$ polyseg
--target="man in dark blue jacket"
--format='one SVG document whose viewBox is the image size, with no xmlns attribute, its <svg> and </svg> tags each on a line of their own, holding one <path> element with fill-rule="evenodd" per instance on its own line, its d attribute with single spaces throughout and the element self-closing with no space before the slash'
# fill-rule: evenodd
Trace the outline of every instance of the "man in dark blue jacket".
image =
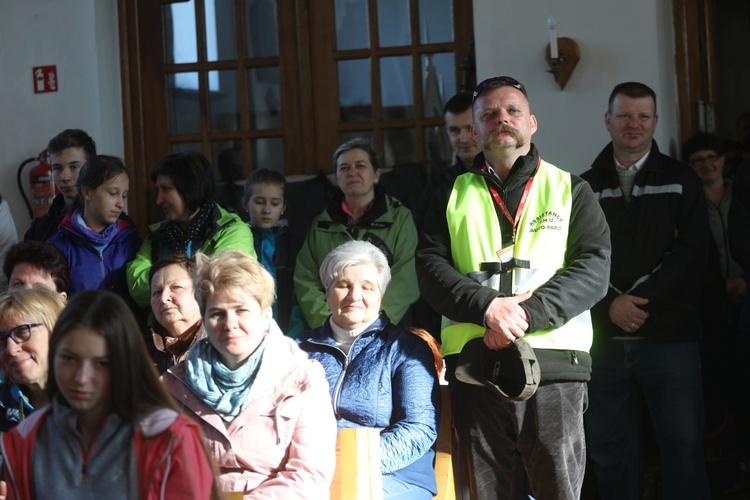
<svg viewBox="0 0 750 500">
<path fill-rule="evenodd" d="M 653 136 L 658 121 L 655 92 L 643 83 L 629 82 L 617 85 L 611 93 L 605 123 L 612 139 L 582 177 L 590 183 L 599 200 L 611 230 L 612 260 L 609 289 L 606 297 L 591 310 L 594 330 L 594 341 L 591 352 L 593 366 L 589 388 L 589 408 L 584 415 L 588 456 L 596 475 L 602 498 L 641 498 L 642 490 L 638 404 L 643 395 L 660 447 L 663 476 L 664 498 L 710 499 L 703 455 L 703 408 L 699 346 L 700 327 L 699 308 L 701 272 L 705 265 L 709 242 L 706 204 L 700 180 L 689 166 L 660 153 Z"/>
</svg>

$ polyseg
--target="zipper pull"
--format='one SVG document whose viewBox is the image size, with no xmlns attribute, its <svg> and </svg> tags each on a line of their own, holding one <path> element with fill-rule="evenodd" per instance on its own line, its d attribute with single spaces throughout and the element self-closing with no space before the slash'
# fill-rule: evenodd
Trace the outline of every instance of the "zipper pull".
<svg viewBox="0 0 750 500">
<path fill-rule="evenodd" d="M 572 351 L 572 361 L 574 365 L 578 365 L 579 363 L 578 357 L 576 352 L 574 351 Z"/>
</svg>

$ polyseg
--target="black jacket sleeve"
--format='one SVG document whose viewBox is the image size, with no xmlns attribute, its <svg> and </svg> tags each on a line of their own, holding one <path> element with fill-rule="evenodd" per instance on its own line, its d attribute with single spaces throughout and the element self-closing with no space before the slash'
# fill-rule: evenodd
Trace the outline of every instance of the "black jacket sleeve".
<svg viewBox="0 0 750 500">
<path fill-rule="evenodd" d="M 493 299 L 499 296 L 498 291 L 480 284 L 462 274 L 454 268 L 450 247 L 450 238 L 446 216 L 446 209 L 455 179 L 442 183 L 428 207 L 416 253 L 417 273 L 421 294 L 432 308 L 455 321 L 472 323 L 480 325 L 484 325 L 484 313 Z"/>
</svg>

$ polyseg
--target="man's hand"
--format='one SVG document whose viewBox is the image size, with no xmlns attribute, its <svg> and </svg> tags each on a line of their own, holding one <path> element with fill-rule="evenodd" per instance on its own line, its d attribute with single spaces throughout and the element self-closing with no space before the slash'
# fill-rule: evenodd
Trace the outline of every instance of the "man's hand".
<svg viewBox="0 0 750 500">
<path fill-rule="evenodd" d="M 645 298 L 627 294 L 623 294 L 614 299 L 609 308 L 609 316 L 612 322 L 626 332 L 633 333 L 637 331 L 645 322 L 649 316 L 648 312 L 643 310 L 640 306 L 646 305 L 649 301 Z"/>
<path fill-rule="evenodd" d="M 524 301 L 531 297 L 531 291 L 521 295 L 510 297 L 497 297 L 491 303 L 485 314 L 485 323 L 487 327 L 484 338 L 485 344 L 491 349 L 499 349 L 507 347 L 517 338 L 523 337 L 529 325 L 524 309 L 520 307 L 519 303 Z"/>
<path fill-rule="evenodd" d="M 0 500 L 5 500 L 7 496 L 7 485 L 5 481 L 0 481 Z"/>
</svg>

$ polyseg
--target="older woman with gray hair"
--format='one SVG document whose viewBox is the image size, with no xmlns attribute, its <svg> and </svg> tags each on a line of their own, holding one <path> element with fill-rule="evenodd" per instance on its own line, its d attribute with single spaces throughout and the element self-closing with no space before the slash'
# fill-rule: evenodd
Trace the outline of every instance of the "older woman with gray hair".
<svg viewBox="0 0 750 500">
<path fill-rule="evenodd" d="M 329 384 L 333 408 L 340 429 L 350 427 L 372 427 L 381 429 L 381 464 L 384 498 L 431 499 L 436 492 L 432 446 L 436 439 L 439 423 L 440 394 L 433 355 L 427 343 L 415 335 L 393 324 L 380 308 L 391 274 L 385 254 L 372 244 L 364 241 L 351 241 L 337 247 L 326 256 L 320 268 L 320 278 L 325 287 L 325 295 L 331 314 L 322 327 L 302 335 L 298 340 L 303 350 L 323 365 Z"/>
</svg>

